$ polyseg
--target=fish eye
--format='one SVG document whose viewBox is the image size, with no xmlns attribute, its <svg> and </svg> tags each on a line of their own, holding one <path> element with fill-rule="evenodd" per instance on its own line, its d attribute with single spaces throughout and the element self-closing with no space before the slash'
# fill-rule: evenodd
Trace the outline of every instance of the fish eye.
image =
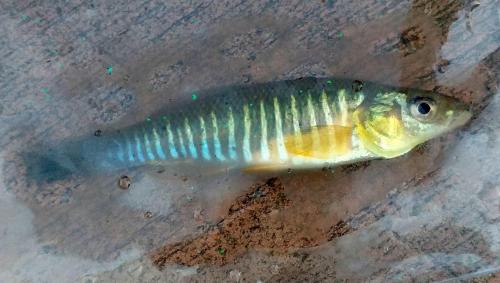
<svg viewBox="0 0 500 283">
<path fill-rule="evenodd" d="M 419 120 L 426 120 L 430 119 L 433 115 L 434 114 L 435 104 L 433 100 L 426 98 L 422 98 L 420 97 L 415 99 L 411 105 L 411 112 L 412 116 Z"/>
<path fill-rule="evenodd" d="M 428 103 L 424 102 L 422 102 L 418 104 L 417 109 L 419 113 L 419 114 L 423 115 L 427 115 L 431 111 L 431 107 Z"/>
</svg>

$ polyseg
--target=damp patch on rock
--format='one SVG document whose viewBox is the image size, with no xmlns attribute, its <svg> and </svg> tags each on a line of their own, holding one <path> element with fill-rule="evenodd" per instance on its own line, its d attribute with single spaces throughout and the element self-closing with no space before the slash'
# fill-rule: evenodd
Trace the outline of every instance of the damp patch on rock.
<svg viewBox="0 0 500 283">
<path fill-rule="evenodd" d="M 370 161 L 362 161 L 353 164 L 345 165 L 340 167 L 343 172 L 347 173 L 351 173 L 361 169 L 363 169 L 369 166 L 370 165 Z"/>
<path fill-rule="evenodd" d="M 245 33 L 237 34 L 223 43 L 221 47 L 221 51 L 224 56 L 233 57 L 242 57 L 252 61 L 256 59 L 258 52 L 268 48 L 272 46 L 277 39 L 277 35 L 275 33 L 258 28 L 257 28 Z"/>
<path fill-rule="evenodd" d="M 94 93 L 88 95 L 89 98 L 86 103 L 89 105 L 91 118 L 98 123 L 102 124 L 105 123 L 109 123 L 116 120 L 126 114 L 129 109 L 135 104 L 136 100 L 135 95 L 129 90 L 121 86 L 115 86 L 110 89 L 106 87 L 96 89 Z"/>
<path fill-rule="evenodd" d="M 422 29 L 418 27 L 413 26 L 403 31 L 400 36 L 400 41 L 398 45 L 399 49 L 403 55 L 403 56 L 407 56 L 414 53 L 425 45 L 425 36 Z"/>
<path fill-rule="evenodd" d="M 404 57 L 414 53 L 424 47 L 426 38 L 421 27 L 413 26 L 406 29 L 399 33 L 391 33 L 387 36 L 379 40 L 375 41 L 371 49 L 371 53 L 375 55 L 384 55 L 389 53 L 398 52 Z"/>
<path fill-rule="evenodd" d="M 276 80 L 296 79 L 300 77 L 310 77 L 308 76 L 317 77 L 324 77 L 328 76 L 328 69 L 325 63 L 320 62 L 318 63 L 308 63 L 299 65 L 287 72 L 277 77 Z"/>
<path fill-rule="evenodd" d="M 154 91 L 159 90 L 179 82 L 183 76 L 187 75 L 189 68 L 181 59 L 175 63 L 167 66 L 162 66 L 158 68 L 154 71 L 150 77 L 149 82 Z"/>
</svg>

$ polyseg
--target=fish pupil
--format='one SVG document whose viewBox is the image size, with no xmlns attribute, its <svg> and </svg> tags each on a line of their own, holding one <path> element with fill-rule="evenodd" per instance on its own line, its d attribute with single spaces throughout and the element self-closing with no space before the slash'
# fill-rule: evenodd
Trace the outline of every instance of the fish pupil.
<svg viewBox="0 0 500 283">
<path fill-rule="evenodd" d="M 417 109 L 420 114 L 425 115 L 429 114 L 430 110 L 431 112 L 431 107 L 428 103 L 424 102 L 422 102 L 418 105 Z"/>
</svg>

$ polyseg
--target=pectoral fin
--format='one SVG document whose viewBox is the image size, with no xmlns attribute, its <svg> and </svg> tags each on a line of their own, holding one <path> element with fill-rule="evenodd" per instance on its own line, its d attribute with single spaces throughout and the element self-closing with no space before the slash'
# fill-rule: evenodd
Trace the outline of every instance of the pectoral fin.
<svg viewBox="0 0 500 283">
<path fill-rule="evenodd" d="M 327 161 L 339 156 L 349 153 L 352 147 L 351 142 L 352 134 L 353 130 L 351 126 L 328 125 L 326 126 L 313 127 L 299 135 L 292 134 L 284 137 L 284 145 L 289 158 L 298 158 L 307 163 L 308 160 L 315 164 L 322 160 Z M 261 163 L 248 166 L 243 169 L 244 172 L 251 173 L 271 172 L 282 171 L 294 166 L 293 164 L 279 159 L 277 141 L 272 141 L 270 144 L 270 160 Z M 258 156 L 258 152 L 254 155 Z"/>
<path fill-rule="evenodd" d="M 285 137 L 285 145 L 288 152 L 293 155 L 318 159 L 326 159 L 348 153 L 352 149 L 351 140 L 353 128 L 349 126 L 329 125 L 325 126 L 313 127 L 301 135 L 291 135 Z"/>
</svg>

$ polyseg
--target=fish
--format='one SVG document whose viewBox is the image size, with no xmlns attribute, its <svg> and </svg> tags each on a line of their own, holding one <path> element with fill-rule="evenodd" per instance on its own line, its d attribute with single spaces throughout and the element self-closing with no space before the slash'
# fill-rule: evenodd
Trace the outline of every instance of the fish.
<svg viewBox="0 0 500 283">
<path fill-rule="evenodd" d="M 120 170 L 150 164 L 173 166 L 184 164 L 190 166 L 222 166 L 247 172 L 271 172 L 289 169 L 310 169 L 336 166 L 374 159 L 398 157 L 408 152 L 418 145 L 462 126 L 472 117 L 467 105 L 455 99 L 431 91 L 392 87 L 370 82 L 361 82 L 357 80 L 307 77 L 299 79 L 221 88 L 198 94 L 200 98 L 183 107 L 175 107 L 146 119 L 145 121 L 129 127 L 95 136 L 91 135 L 62 143 L 42 153 L 28 155 L 27 162 L 36 164 L 36 175 L 57 178 L 76 172 L 91 173 Z"/>
</svg>

